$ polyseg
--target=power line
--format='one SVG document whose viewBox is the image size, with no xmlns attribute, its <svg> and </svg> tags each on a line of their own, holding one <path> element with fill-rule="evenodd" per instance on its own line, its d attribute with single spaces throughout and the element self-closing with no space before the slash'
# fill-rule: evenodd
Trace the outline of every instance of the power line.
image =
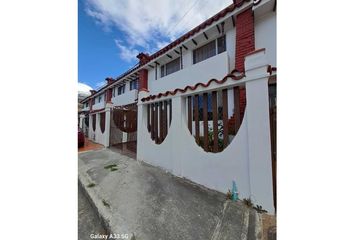
<svg viewBox="0 0 354 240">
<path fill-rule="evenodd" d="M 206 2 L 209 0 L 205 0 L 205 2 L 201 8 L 200 7 L 199 12 L 200 12 L 207 6 Z M 194 18 L 190 18 L 188 21 L 184 22 L 183 26 L 185 26 Z M 193 16 L 195 16 L 194 14 Z"/>
<path fill-rule="evenodd" d="M 184 18 L 187 14 L 191 11 L 198 1 L 199 1 L 201 0 L 196 0 L 192 5 L 182 17 L 171 29 L 167 34 L 168 36 L 177 26 Z"/>
</svg>

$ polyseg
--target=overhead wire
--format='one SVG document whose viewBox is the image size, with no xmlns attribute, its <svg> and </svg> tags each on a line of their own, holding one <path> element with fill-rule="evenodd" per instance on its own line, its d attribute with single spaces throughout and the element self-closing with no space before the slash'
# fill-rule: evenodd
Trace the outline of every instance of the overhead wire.
<svg viewBox="0 0 354 240">
<path fill-rule="evenodd" d="M 196 0 L 191 6 L 185 13 L 177 23 L 168 31 L 167 35 L 168 35 L 177 27 L 180 22 L 181 24 L 181 22 L 190 11 L 196 6 L 197 2 L 201 1 L 200 0 Z"/>
</svg>

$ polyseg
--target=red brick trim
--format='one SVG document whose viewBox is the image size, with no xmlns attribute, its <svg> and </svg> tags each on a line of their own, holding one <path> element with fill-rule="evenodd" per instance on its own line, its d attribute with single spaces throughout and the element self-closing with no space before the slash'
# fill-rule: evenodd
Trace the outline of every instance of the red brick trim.
<svg viewBox="0 0 354 240">
<path fill-rule="evenodd" d="M 144 88 L 143 88 L 138 91 L 141 91 L 150 92 L 148 89 Z"/>
<path fill-rule="evenodd" d="M 235 81 L 237 81 L 245 77 L 245 74 L 243 73 L 239 76 L 233 75 L 237 72 L 238 72 L 235 68 L 230 74 L 226 75 L 223 79 L 219 80 L 215 79 L 210 79 L 206 84 L 204 83 L 198 83 L 193 86 L 191 86 L 189 85 L 182 89 L 181 88 L 177 88 L 172 91 L 167 91 L 164 93 L 160 93 L 156 95 L 151 95 L 147 97 L 141 99 L 142 102 L 148 101 L 156 99 L 170 95 L 172 96 L 178 93 L 178 92 L 183 93 L 184 93 L 188 90 L 192 90 L 193 91 L 199 87 L 200 86 L 204 87 L 205 88 L 209 86 L 212 82 L 215 82 L 217 84 L 222 84 L 228 80 L 230 78 Z"/>
<path fill-rule="evenodd" d="M 141 69 L 139 73 L 139 85 L 138 83 L 139 91 L 141 91 L 143 89 L 148 89 L 148 73 L 147 69 Z"/>
<path fill-rule="evenodd" d="M 255 46 L 254 25 L 254 21 L 253 12 L 251 8 L 249 8 L 236 16 L 236 38 L 235 45 L 236 43 L 235 50 L 235 68 L 242 72 L 244 71 L 244 64 L 245 56 L 251 52 L 255 51 Z"/>
<path fill-rule="evenodd" d="M 272 73 L 277 71 L 277 68 L 275 67 L 270 66 L 272 65 L 268 65 L 267 71 L 271 76 Z"/>
<path fill-rule="evenodd" d="M 98 109 L 90 111 L 90 114 L 97 113 L 101 111 L 104 111 L 106 109 L 104 108 L 100 108 L 102 109 Z"/>
<path fill-rule="evenodd" d="M 260 52 L 265 51 L 265 48 L 260 48 L 262 49 L 258 49 L 253 51 L 246 54 L 245 57 L 246 57 L 253 54 Z"/>
</svg>

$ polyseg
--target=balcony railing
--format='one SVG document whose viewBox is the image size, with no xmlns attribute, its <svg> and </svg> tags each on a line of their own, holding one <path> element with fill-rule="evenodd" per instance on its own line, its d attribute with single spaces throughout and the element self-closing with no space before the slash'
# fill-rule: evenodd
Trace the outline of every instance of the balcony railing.
<svg viewBox="0 0 354 240">
<path fill-rule="evenodd" d="M 113 97 L 112 98 L 112 103 L 116 106 L 120 106 L 130 104 L 135 102 L 138 97 L 138 90 L 136 89 L 128 91 L 127 91 L 123 94 Z"/>
</svg>

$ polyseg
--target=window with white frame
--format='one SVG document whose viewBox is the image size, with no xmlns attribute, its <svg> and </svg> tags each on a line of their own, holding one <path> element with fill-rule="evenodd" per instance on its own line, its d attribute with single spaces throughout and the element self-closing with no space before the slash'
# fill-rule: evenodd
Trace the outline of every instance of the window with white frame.
<svg viewBox="0 0 354 240">
<path fill-rule="evenodd" d="M 168 75 L 180 70 L 181 68 L 180 57 L 179 57 L 162 66 L 161 67 L 161 77 Z"/>
<path fill-rule="evenodd" d="M 135 80 L 130 81 L 130 90 L 138 89 L 137 88 L 137 83 L 138 79 L 133 79 Z"/>
<path fill-rule="evenodd" d="M 221 53 L 225 51 L 226 51 L 226 39 L 225 34 L 217 39 L 210 42 L 198 48 L 193 51 L 193 64 L 195 64 Z"/>
<path fill-rule="evenodd" d="M 112 96 L 115 97 L 115 88 L 116 90 L 115 86 L 112 90 Z"/>
<path fill-rule="evenodd" d="M 100 104 L 102 96 L 102 95 L 99 95 L 98 101 Z"/>
<path fill-rule="evenodd" d="M 218 53 L 219 54 L 225 51 L 226 51 L 226 35 L 224 35 L 222 36 L 217 39 Z"/>
<path fill-rule="evenodd" d="M 165 75 L 165 65 L 162 65 L 160 69 L 161 71 L 161 77 L 164 77 Z"/>
<path fill-rule="evenodd" d="M 123 85 L 118 87 L 118 95 L 124 94 L 125 90 L 125 84 Z"/>
</svg>

